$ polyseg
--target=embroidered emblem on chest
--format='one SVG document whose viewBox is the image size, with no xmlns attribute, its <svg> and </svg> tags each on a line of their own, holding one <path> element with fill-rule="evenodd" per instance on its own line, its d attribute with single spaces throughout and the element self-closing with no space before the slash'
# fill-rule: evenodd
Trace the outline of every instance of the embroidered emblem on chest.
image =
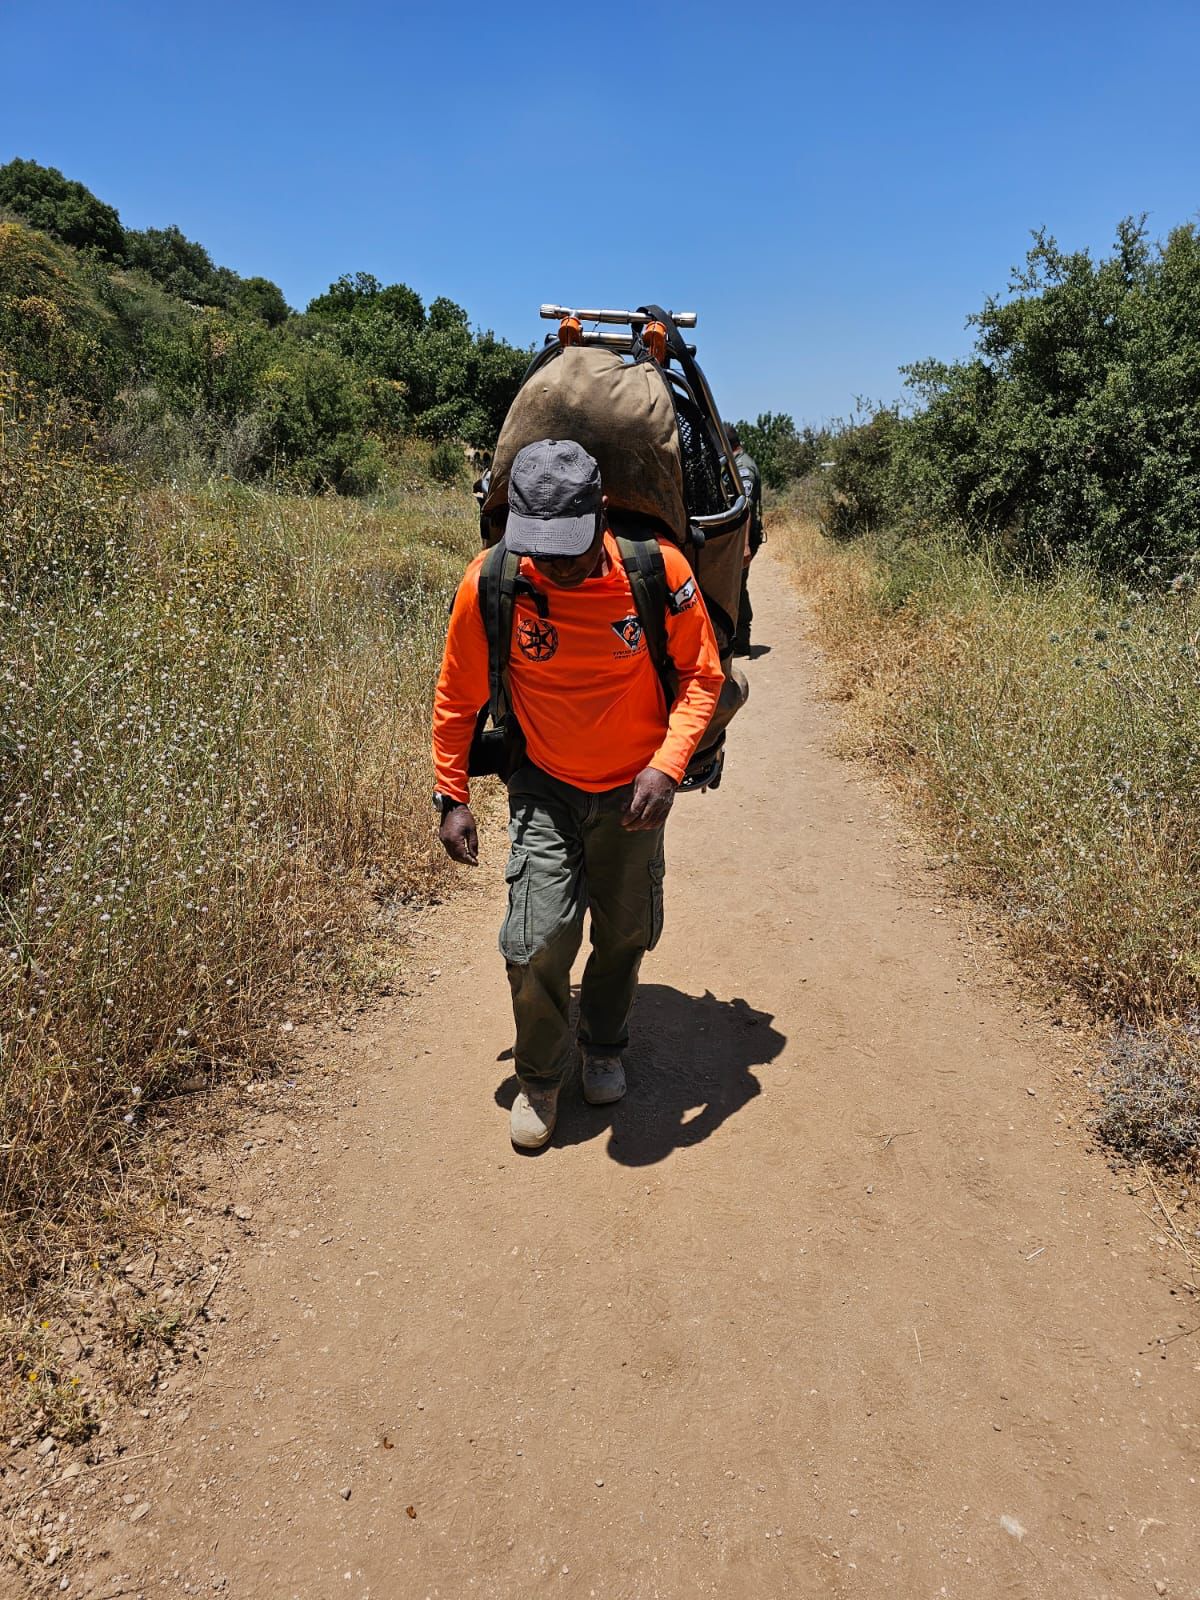
<svg viewBox="0 0 1200 1600">
<path fill-rule="evenodd" d="M 631 652 L 636 653 L 641 644 L 643 633 L 642 624 L 636 614 L 632 614 L 610 624 L 613 630 Z"/>
<path fill-rule="evenodd" d="M 559 644 L 558 631 L 552 623 L 534 618 L 521 618 L 518 623 L 516 636 L 519 649 L 526 658 L 534 662 L 548 661 L 556 654 Z"/>
</svg>

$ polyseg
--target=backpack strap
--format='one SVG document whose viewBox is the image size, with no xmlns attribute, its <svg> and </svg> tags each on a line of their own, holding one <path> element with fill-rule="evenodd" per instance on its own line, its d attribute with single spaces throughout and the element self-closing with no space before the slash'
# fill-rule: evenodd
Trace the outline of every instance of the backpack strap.
<svg viewBox="0 0 1200 1600">
<path fill-rule="evenodd" d="M 616 533 L 616 539 L 651 659 L 660 679 L 669 711 L 678 694 L 678 676 L 670 656 L 667 639 L 666 616 L 671 600 L 662 551 L 657 539 L 632 539 Z"/>
<path fill-rule="evenodd" d="M 499 727 L 510 711 L 508 672 L 515 598 L 518 585 L 521 556 L 509 551 L 501 541 L 489 550 L 480 569 L 478 598 L 488 646 L 489 715 L 494 726 Z"/>
</svg>

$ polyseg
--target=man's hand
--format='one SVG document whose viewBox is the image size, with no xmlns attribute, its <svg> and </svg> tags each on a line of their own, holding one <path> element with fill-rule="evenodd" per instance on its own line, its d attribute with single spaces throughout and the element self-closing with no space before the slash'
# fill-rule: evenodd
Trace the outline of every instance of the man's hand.
<svg viewBox="0 0 1200 1600">
<path fill-rule="evenodd" d="M 622 826 L 630 831 L 651 831 L 664 825 L 674 800 L 677 784 L 671 777 L 655 768 L 648 767 L 639 772 L 635 779 L 630 800 L 621 817 Z"/>
<path fill-rule="evenodd" d="M 460 803 L 447 809 L 440 824 L 439 837 L 449 857 L 458 863 L 473 866 L 478 865 L 478 839 L 476 823 L 468 804 Z"/>
</svg>

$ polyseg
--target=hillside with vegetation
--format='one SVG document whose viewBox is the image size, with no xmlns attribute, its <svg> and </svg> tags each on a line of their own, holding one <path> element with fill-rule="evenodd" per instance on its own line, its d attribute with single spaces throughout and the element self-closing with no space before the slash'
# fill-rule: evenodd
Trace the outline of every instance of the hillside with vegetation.
<svg viewBox="0 0 1200 1600">
<path fill-rule="evenodd" d="M 781 537 L 818 602 L 824 639 L 840 666 L 840 686 L 858 707 L 865 749 L 901 776 L 947 842 L 950 860 L 965 885 L 991 896 L 1007 918 L 1012 946 L 1059 992 L 1077 997 L 1094 1017 L 1117 1024 L 1101 1089 L 1100 1131 L 1122 1153 L 1193 1168 L 1200 1157 L 1200 278 L 1200 233 L 1189 223 L 1156 245 L 1139 222 L 1124 222 L 1108 257 L 1065 251 L 1041 233 L 1006 290 L 975 314 L 976 352 L 965 362 L 922 361 L 906 369 L 910 398 L 831 429 L 821 448 L 828 469 L 795 479 L 782 499 Z"/>
<path fill-rule="evenodd" d="M 125 230 L 115 210 L 54 170 L 16 159 L 0 169 L 0 360 L 25 382 L 87 404 L 95 414 L 106 452 L 155 474 L 207 472 L 299 490 L 363 494 L 379 486 L 404 439 L 425 440 L 443 477 L 454 478 L 464 444 L 487 448 L 494 438 L 530 356 L 490 333 L 472 330 L 466 310 L 442 296 L 427 305 L 404 283 L 385 285 L 369 273 L 346 274 L 297 314 L 274 283 L 214 265 L 207 251 L 176 228 Z"/>
</svg>

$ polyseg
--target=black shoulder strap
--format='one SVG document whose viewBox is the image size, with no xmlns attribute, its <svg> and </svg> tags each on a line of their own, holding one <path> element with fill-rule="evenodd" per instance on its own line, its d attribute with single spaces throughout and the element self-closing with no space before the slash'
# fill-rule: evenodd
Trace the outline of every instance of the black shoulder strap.
<svg viewBox="0 0 1200 1600">
<path fill-rule="evenodd" d="M 651 658 L 662 683 L 668 707 L 672 706 L 678 693 L 678 677 L 670 656 L 667 638 L 666 616 L 670 600 L 670 594 L 661 547 L 656 539 L 636 540 L 617 534 L 616 539 Z"/>
<path fill-rule="evenodd" d="M 501 542 L 490 549 L 484 558 L 479 577 L 479 601 L 488 647 L 489 712 L 493 725 L 498 727 L 509 712 L 508 666 L 512 632 L 513 612 L 521 559 Z"/>
</svg>

